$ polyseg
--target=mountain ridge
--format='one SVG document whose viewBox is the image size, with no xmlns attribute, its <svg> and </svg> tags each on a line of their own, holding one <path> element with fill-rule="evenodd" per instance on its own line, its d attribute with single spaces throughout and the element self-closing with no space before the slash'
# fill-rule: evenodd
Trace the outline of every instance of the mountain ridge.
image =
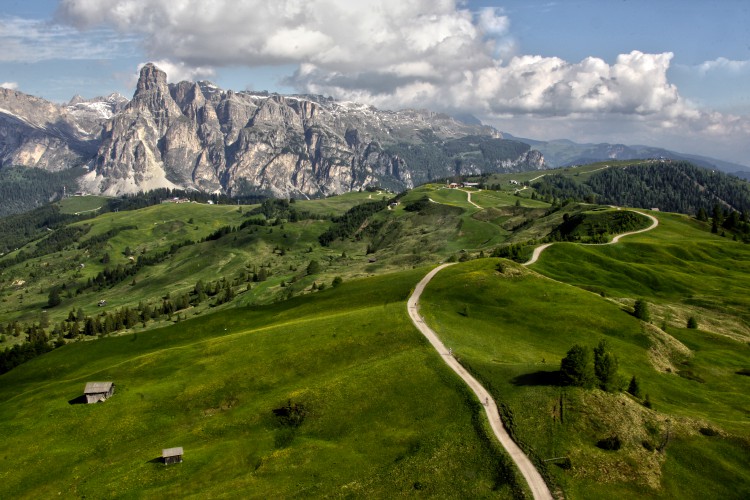
<svg viewBox="0 0 750 500">
<path fill-rule="evenodd" d="M 750 166 L 700 155 L 677 152 L 659 147 L 643 145 L 628 145 L 620 143 L 580 143 L 567 139 L 540 140 L 517 137 L 507 132 L 503 132 L 504 137 L 521 141 L 529 144 L 544 154 L 545 159 L 552 168 L 558 168 L 610 160 L 623 160 L 657 158 L 676 160 L 686 160 L 704 168 L 715 169 L 741 177 L 747 178 L 750 174 Z"/>
<path fill-rule="evenodd" d="M 118 94 L 87 100 L 75 96 L 65 107 L 19 93 L 13 94 L 26 105 L 17 111 L 0 112 L 6 123 L 15 122 L 14 141 L 6 141 L 0 149 L 4 153 L 1 165 L 35 166 L 49 170 L 85 165 L 91 170 L 80 182 L 86 192 L 117 195 L 164 187 L 220 192 L 232 195 L 262 194 L 280 197 L 321 197 L 377 185 L 396 190 L 406 189 L 435 178 L 491 172 L 502 172 L 545 168 L 544 158 L 537 152 L 530 152 L 530 147 L 495 147 L 489 157 L 470 143 L 448 155 L 434 152 L 444 141 L 476 136 L 501 146 L 505 141 L 496 129 L 468 119 L 461 121 L 444 114 L 421 110 L 386 111 L 358 103 L 337 101 L 322 96 L 284 95 L 262 92 L 224 90 L 208 81 L 167 83 L 166 74 L 153 64 L 143 66 L 133 98 L 129 101 Z M 36 155 L 19 154 L 17 146 L 33 133 L 20 125 L 30 121 L 47 142 L 35 149 Z M 58 120 L 71 130 L 62 134 L 53 126 Z M 409 148 L 412 165 L 399 153 Z"/>
</svg>

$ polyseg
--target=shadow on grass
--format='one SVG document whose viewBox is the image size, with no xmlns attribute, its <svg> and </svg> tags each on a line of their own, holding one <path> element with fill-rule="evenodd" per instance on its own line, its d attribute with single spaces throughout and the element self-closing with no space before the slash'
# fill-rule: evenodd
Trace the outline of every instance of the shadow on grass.
<svg viewBox="0 0 750 500">
<path fill-rule="evenodd" d="M 87 403 L 87 399 L 85 395 L 82 395 L 68 401 L 69 404 L 72 405 L 85 404 Z"/>
<path fill-rule="evenodd" d="M 147 463 L 153 463 L 164 464 L 164 461 L 162 457 L 156 457 L 158 458 L 154 458 L 146 462 Z"/>
<path fill-rule="evenodd" d="M 554 371 L 539 371 L 520 375 L 512 379 L 511 383 L 517 386 L 558 386 L 562 385 L 560 381 L 561 378 L 559 369 Z"/>
</svg>

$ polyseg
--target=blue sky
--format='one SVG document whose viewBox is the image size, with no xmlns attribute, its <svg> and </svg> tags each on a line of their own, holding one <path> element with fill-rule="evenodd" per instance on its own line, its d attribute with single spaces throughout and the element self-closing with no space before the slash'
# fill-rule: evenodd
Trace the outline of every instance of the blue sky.
<svg viewBox="0 0 750 500">
<path fill-rule="evenodd" d="M 77 93 L 87 98 L 116 91 L 131 96 L 139 65 L 152 60 L 168 72 L 170 80 L 208 78 L 224 88 L 321 93 L 342 99 L 364 101 L 382 108 L 423 107 L 450 112 L 468 112 L 513 135 L 542 139 L 567 138 L 583 142 L 618 142 L 653 145 L 750 164 L 750 2 L 743 0 L 702 1 L 694 0 L 574 0 L 568 1 L 404 0 L 185 0 L 179 3 L 168 0 L 5 0 L 0 7 L 0 85 L 63 103 Z"/>
</svg>

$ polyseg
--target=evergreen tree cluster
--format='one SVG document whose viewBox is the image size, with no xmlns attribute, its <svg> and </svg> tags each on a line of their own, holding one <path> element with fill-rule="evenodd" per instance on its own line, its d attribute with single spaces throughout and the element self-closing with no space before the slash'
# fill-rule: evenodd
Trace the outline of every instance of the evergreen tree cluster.
<svg viewBox="0 0 750 500">
<path fill-rule="evenodd" d="M 89 250 L 93 251 L 102 249 L 109 240 L 121 232 L 128 230 L 138 229 L 138 227 L 134 225 L 126 225 L 113 228 L 101 234 L 93 236 L 79 243 L 77 247 L 81 250 Z"/>
<path fill-rule="evenodd" d="M 505 258 L 517 262 L 522 263 L 527 260 L 527 244 L 515 243 L 513 244 L 497 247 L 492 252 L 490 257 Z"/>
<path fill-rule="evenodd" d="M 596 387 L 606 391 L 613 392 L 619 390 L 622 384 L 618 372 L 619 363 L 615 354 L 611 352 L 606 340 L 602 339 L 592 352 L 590 348 L 576 344 L 570 348 L 566 355 L 561 361 L 560 375 L 562 385 L 576 386 L 590 389 Z"/>
<path fill-rule="evenodd" d="M 667 162 L 653 161 L 648 163 L 609 168 L 595 173 L 584 183 L 560 174 L 547 175 L 531 185 L 540 196 L 561 199 L 572 199 L 593 203 L 646 208 L 652 208 L 691 215 L 710 213 L 718 203 L 729 214 L 736 212 L 742 214 L 750 211 L 750 186 L 748 182 L 718 171 L 713 171 L 695 166 L 688 162 L 680 161 Z"/>
<path fill-rule="evenodd" d="M 597 213 L 579 213 L 571 216 L 565 212 L 563 222 L 551 232 L 547 239 L 549 241 L 568 241 L 594 243 L 604 243 L 610 240 L 610 235 L 641 229 L 647 226 L 647 222 L 644 217 L 631 211 L 610 211 Z"/>
<path fill-rule="evenodd" d="M 531 185 L 537 194 L 542 197 L 545 201 L 549 199 L 571 199 L 593 203 L 597 200 L 594 192 L 590 186 L 576 181 L 564 175 L 555 173 L 556 174 L 546 175 Z"/>
<path fill-rule="evenodd" d="M 76 179 L 85 172 L 83 169 L 77 168 L 55 172 L 50 172 L 39 168 L 17 167 L 0 168 L 0 213 L 0 217 L 27 212 L 48 203 L 53 200 L 61 199 L 65 188 L 68 193 L 73 193 L 77 188 Z"/>
<path fill-rule="evenodd" d="M 518 141 L 475 135 L 442 141 L 430 130 L 422 130 L 419 134 L 424 143 L 420 144 L 408 143 L 400 143 L 388 146 L 386 152 L 401 159 L 410 168 L 414 182 L 419 183 L 438 178 L 447 178 L 460 173 L 464 164 L 470 165 L 472 171 L 495 172 L 502 172 L 504 161 L 517 159 L 530 149 L 529 145 Z"/>
<path fill-rule="evenodd" d="M 385 209 L 388 205 L 388 201 L 383 200 L 361 204 L 353 207 L 340 217 L 336 217 L 332 219 L 333 225 L 326 231 L 319 236 L 319 241 L 322 246 L 329 246 L 333 241 L 354 236 L 366 220 L 376 213 Z"/>
<path fill-rule="evenodd" d="M 46 340 L 38 339 L 32 342 L 25 342 L 21 344 L 16 344 L 11 347 L 7 347 L 2 351 L 0 351 L 0 374 L 5 373 L 25 362 L 52 350 L 53 349 Z"/>
<path fill-rule="evenodd" d="M 61 213 L 58 207 L 50 204 L 22 214 L 8 216 L 0 219 L 0 232 L 3 236 L 0 240 L 0 254 L 7 253 L 21 247 L 33 241 L 48 235 L 50 230 L 54 230 L 62 227 L 69 222 L 83 220 L 93 216 L 77 216 Z M 14 262 L 10 262 L 5 258 L 0 266 L 5 267 L 22 262 L 30 256 L 17 257 Z"/>
<path fill-rule="evenodd" d="M 743 212 L 750 210 L 750 186 L 747 182 L 718 171 L 713 171 L 698 167 L 686 162 L 656 162 L 640 165 L 632 165 L 622 168 L 610 168 L 596 173 L 587 181 L 587 185 L 601 197 L 601 203 L 645 208 L 659 207 L 661 210 L 696 215 L 701 208 L 707 211 L 711 211 L 716 203 L 730 207 L 732 211 Z"/>
</svg>

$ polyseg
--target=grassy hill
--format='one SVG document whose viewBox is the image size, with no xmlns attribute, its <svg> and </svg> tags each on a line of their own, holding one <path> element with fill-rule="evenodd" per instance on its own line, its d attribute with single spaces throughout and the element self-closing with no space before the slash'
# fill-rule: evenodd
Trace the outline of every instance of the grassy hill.
<svg viewBox="0 0 750 500">
<path fill-rule="evenodd" d="M 420 337 L 407 318 L 405 302 L 411 287 L 426 271 L 416 271 L 354 281 L 312 296 L 268 306 L 236 309 L 206 316 L 163 330 L 69 345 L 3 374 L 0 392 L 0 495 L 4 498 L 61 496 L 65 497 L 138 496 L 183 497 L 191 495 L 256 497 L 327 496 L 389 497 L 410 494 L 456 497 L 509 496 L 520 488 L 480 417 L 480 407 Z M 117 391 L 106 403 L 93 405 L 73 404 L 90 380 L 113 380 Z M 184 446 L 184 464 L 167 467 L 156 461 L 164 447 Z M 273 414 L 289 404 L 303 408 L 301 422 L 290 422 Z"/>
<path fill-rule="evenodd" d="M 750 361 L 747 333 L 741 341 L 714 333 L 668 325 L 665 331 L 635 319 L 620 303 L 540 276 L 519 266 L 500 261 L 502 272 L 497 271 L 498 260 L 484 259 L 449 268 L 439 273 L 422 296 L 425 319 L 460 359 L 492 392 L 505 409 L 505 418 L 513 433 L 556 485 L 570 498 L 593 498 L 614 494 L 619 497 L 698 498 L 745 498 L 750 491 L 750 476 L 745 466 L 750 446 L 747 410 L 750 404 L 750 379 L 739 374 Z M 558 373 L 561 359 L 573 344 L 595 346 L 604 338 L 618 358 L 623 389 L 634 374 L 653 408 L 646 408 L 641 400 L 630 395 L 560 386 Z M 616 435 L 623 447 L 616 451 L 602 450 L 596 443 Z M 563 256 L 566 249 L 562 244 L 556 254 L 568 262 Z M 547 265 L 546 254 L 540 262 Z"/>
<path fill-rule="evenodd" d="M 318 200 L 276 201 L 253 205 L 165 204 L 127 211 L 82 214 L 81 220 L 30 235 L 25 246 L 0 257 L 0 347 L 19 346 L 26 339 L 62 346 L 0 375 L 0 497 L 81 496 L 348 496 L 386 497 L 414 494 L 443 497 L 510 497 L 523 495 L 517 476 L 491 439 L 478 404 L 409 323 L 404 301 L 430 267 L 446 260 L 460 263 L 439 273 L 422 296 L 422 314 L 467 367 L 490 389 L 505 412 L 506 422 L 553 487 L 569 498 L 618 497 L 748 497 L 750 478 L 744 465 L 750 450 L 747 415 L 750 373 L 747 245 L 711 232 L 710 222 L 676 214 L 658 213 L 659 227 L 612 245 L 583 245 L 650 224 L 644 216 L 582 201 L 564 202 L 532 188 L 541 172 L 490 177 L 494 190 L 426 185 L 394 197 L 386 192 L 364 192 Z M 605 338 L 619 361 L 622 388 L 635 374 L 644 394 L 561 387 L 556 379 L 562 357 L 573 344 L 593 346 Z M 75 405 L 86 381 L 114 380 L 116 395 L 102 405 Z M 506 255 L 523 262 L 536 244 L 556 241 L 530 269 L 489 255 Z M 155 462 L 162 448 L 184 446 L 185 463 L 170 468 Z M 61 207 L 67 214 L 94 209 L 102 199 L 66 199 Z M 576 181 L 598 174 L 604 167 L 595 164 L 564 173 Z M 631 309 L 638 298 L 649 304 L 650 324 L 634 318 Z M 617 435 L 621 449 L 604 451 L 596 443 Z M 50 308 L 51 292 L 56 289 L 60 303 Z"/>
</svg>

